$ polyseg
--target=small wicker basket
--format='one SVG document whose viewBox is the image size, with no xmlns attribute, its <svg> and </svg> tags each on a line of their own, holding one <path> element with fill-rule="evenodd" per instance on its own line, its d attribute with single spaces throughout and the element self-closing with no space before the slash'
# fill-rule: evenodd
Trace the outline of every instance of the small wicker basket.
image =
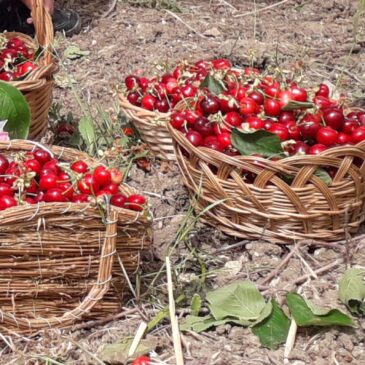
<svg viewBox="0 0 365 365">
<path fill-rule="evenodd" d="M 356 233 L 364 219 L 365 185 L 365 141 L 353 146 L 331 148 L 319 155 L 295 156 L 276 161 L 250 156 L 238 156 L 232 157 L 205 147 L 196 148 L 188 142 L 184 135 L 168 124 L 168 128 L 173 139 L 177 161 L 197 212 L 206 210 L 203 219 L 210 224 L 233 236 L 252 239 L 263 239 L 278 243 L 291 243 L 296 240 L 305 239 L 314 239 L 328 241 L 343 239 L 345 235 Z M 336 170 L 330 186 L 315 174 L 318 168 L 331 168 Z M 242 176 L 242 170 L 251 173 L 254 177 L 253 183 L 248 183 Z"/>
<path fill-rule="evenodd" d="M 143 141 L 147 143 L 151 151 L 155 156 L 168 161 L 176 161 L 171 137 L 166 126 L 170 119 L 170 113 L 162 113 L 155 111 L 151 111 L 132 105 L 123 94 L 122 91 L 118 93 L 120 107 L 122 110 L 131 120 L 140 134 Z"/>
<path fill-rule="evenodd" d="M 58 68 L 52 55 L 52 48 L 54 31 L 52 21 L 50 16 L 43 7 L 43 0 L 34 0 L 32 12 L 36 36 L 38 44 L 42 47 L 43 53 L 39 60 L 39 67 L 28 75 L 24 80 L 18 81 L 14 81 L 8 82 L 22 92 L 29 105 L 31 113 L 31 120 L 29 134 L 29 139 L 38 140 L 45 135 L 48 125 L 48 112 L 52 102 L 53 80 L 53 76 L 56 72 Z M 25 43 L 27 47 L 36 51 L 37 47 L 32 38 L 21 33 L 11 32 L 7 32 L 2 34 L 8 39 L 13 37 L 17 37 Z"/>
<path fill-rule="evenodd" d="M 32 334 L 44 328 L 56 327 L 65 328 L 70 327 L 77 322 L 92 318 L 102 318 L 119 312 L 123 304 L 123 295 L 128 287 L 125 281 L 122 266 L 129 275 L 135 273 L 139 265 L 141 251 L 149 247 L 151 242 L 150 219 L 147 212 L 142 213 L 120 208 L 112 207 L 106 212 L 104 223 L 99 209 L 88 203 L 79 204 L 71 203 L 42 203 L 38 205 L 28 205 L 11 208 L 0 212 L 0 331 Z M 82 152 L 66 148 L 51 147 L 50 151 L 62 161 L 84 160 L 92 166 L 98 163 Z M 34 143 L 18 140 L 9 142 L 0 142 L 0 154 L 8 155 L 22 151 L 31 151 L 36 147 Z M 135 193 L 134 189 L 124 185 L 120 190 L 127 195 Z"/>
</svg>

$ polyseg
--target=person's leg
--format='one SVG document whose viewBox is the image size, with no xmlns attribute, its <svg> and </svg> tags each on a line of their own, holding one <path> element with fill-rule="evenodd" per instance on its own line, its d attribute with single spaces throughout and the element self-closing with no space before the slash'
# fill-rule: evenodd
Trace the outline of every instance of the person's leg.
<svg viewBox="0 0 365 365">
<path fill-rule="evenodd" d="M 28 20 L 30 17 L 30 11 L 23 3 L 12 0 L 0 0 L 0 32 L 6 31 L 14 31 L 32 35 L 34 35 L 34 28 L 32 24 L 29 24 Z M 55 31 L 64 31 L 68 37 L 79 32 L 81 27 L 81 23 L 79 15 L 75 11 L 71 10 L 55 9 L 52 18 L 54 29 Z"/>
</svg>

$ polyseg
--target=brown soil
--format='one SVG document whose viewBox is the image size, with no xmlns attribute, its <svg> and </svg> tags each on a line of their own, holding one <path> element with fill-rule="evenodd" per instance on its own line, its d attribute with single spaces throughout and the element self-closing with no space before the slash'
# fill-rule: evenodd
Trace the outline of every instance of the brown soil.
<svg viewBox="0 0 365 365">
<path fill-rule="evenodd" d="M 365 42 L 364 23 L 360 23 L 358 42 L 353 43 L 353 25 L 358 1 L 350 0 L 290 0 L 262 11 L 257 10 L 274 5 L 274 1 L 255 1 L 246 1 L 230 0 L 178 1 L 183 13 L 176 13 L 180 21 L 164 10 L 131 7 L 123 1 L 117 2 L 116 8 L 104 17 L 113 1 L 80 0 L 68 2 L 83 16 L 84 28 L 80 34 L 70 39 L 57 36 L 59 54 L 72 43 L 91 54 L 76 60 L 63 59 L 65 68 L 59 74 L 55 100 L 63 105 L 63 112 L 71 111 L 76 118 L 82 114 L 74 98 L 70 85 L 88 102 L 115 111 L 115 87 L 125 75 L 140 69 L 153 72 L 156 64 L 173 64 L 184 58 L 195 60 L 220 56 L 228 57 L 238 65 L 254 64 L 260 67 L 278 62 L 285 69 L 301 66 L 310 81 L 329 80 L 334 84 L 339 80 L 340 89 L 348 93 L 359 104 L 364 103 L 363 95 L 365 86 Z M 261 242 L 246 242 L 234 249 L 228 249 L 238 240 L 221 234 L 212 228 L 198 224 L 190 233 L 189 242 L 197 251 L 208 271 L 206 283 L 209 287 L 218 287 L 236 280 L 249 278 L 256 283 L 273 270 L 290 248 Z M 188 198 L 177 166 L 154 161 L 150 173 L 133 167 L 128 182 L 150 196 L 154 218 L 154 248 L 144 264 L 145 273 L 158 270 L 168 249 L 174 241 L 177 230 L 188 208 Z M 137 314 L 125 320 L 115 321 L 104 326 L 68 334 L 52 331 L 31 342 L 14 339 L 13 351 L 4 345 L 0 363 L 20 363 L 22 353 L 35 360 L 39 354 L 69 364 L 97 364 L 99 354 L 104 345 L 125 336 L 134 336 L 141 319 Z M 283 345 L 276 351 L 264 349 L 249 329 L 226 325 L 196 336 L 184 333 L 184 352 L 186 365 L 208 364 L 284 364 Z M 308 329 L 299 332 L 288 363 L 297 365 L 365 364 L 364 332 L 365 323 L 362 319 L 356 329 Z M 292 259 L 273 281 L 267 293 L 282 303 L 285 291 L 294 290 L 304 294 L 315 302 L 345 309 L 337 299 L 337 284 L 346 264 L 293 286 L 294 279 L 309 272 L 299 255 L 293 255 Z M 190 296 L 200 288 L 193 285 L 200 272 L 200 265 L 185 244 L 179 244 L 173 254 L 174 264 L 177 271 L 177 290 Z M 303 247 L 300 255 L 314 270 L 341 258 L 343 254 L 332 249 L 310 249 Z M 165 322 L 150 335 L 158 340 L 157 352 L 167 364 L 175 364 L 169 322 Z M 153 293 L 156 302 L 166 306 L 165 273 L 157 280 Z M 352 265 L 365 265 L 365 252 L 362 240 L 358 243 L 362 248 L 352 260 Z M 146 315 L 151 319 L 156 312 L 148 305 Z M 152 277 L 145 275 L 145 284 L 149 284 Z"/>
</svg>

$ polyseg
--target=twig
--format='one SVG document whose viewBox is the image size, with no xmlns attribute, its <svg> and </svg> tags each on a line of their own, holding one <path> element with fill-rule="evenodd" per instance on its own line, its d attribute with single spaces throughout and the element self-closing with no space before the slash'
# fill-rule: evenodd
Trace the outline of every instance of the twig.
<svg viewBox="0 0 365 365">
<path fill-rule="evenodd" d="M 310 277 L 311 275 L 314 279 L 318 279 L 318 276 L 316 274 L 305 259 L 303 258 L 299 252 L 296 252 L 297 257 L 298 257 L 307 269 L 309 271 Z"/>
<path fill-rule="evenodd" d="M 139 311 L 139 308 L 133 308 L 117 314 L 115 315 L 109 316 L 105 318 L 99 320 L 95 320 L 80 324 L 72 327 L 71 330 L 73 331 L 85 329 L 89 329 L 97 326 L 105 324 L 112 321 L 115 321 L 130 314 L 133 314 Z"/>
<path fill-rule="evenodd" d="M 194 33 L 198 35 L 200 37 L 205 39 L 206 37 L 201 33 L 197 31 L 188 24 L 185 22 L 178 16 L 174 13 L 170 11 L 165 9 L 165 11 L 169 14 L 174 17 L 182 23 L 189 29 Z"/>
<path fill-rule="evenodd" d="M 288 358 L 290 354 L 290 353 L 292 350 L 293 349 L 296 337 L 297 329 L 297 325 L 294 319 L 292 319 L 287 338 L 285 345 L 284 354 L 284 364 L 290 363 L 289 362 Z"/>
<path fill-rule="evenodd" d="M 133 295 L 136 300 L 137 298 L 137 296 L 132 284 L 129 278 L 128 274 L 125 269 L 124 265 L 118 253 L 116 254 L 121 268 L 126 281 L 127 281 L 128 286 Z"/>
<path fill-rule="evenodd" d="M 224 0 L 220 0 L 220 2 L 225 4 L 233 10 L 236 11 L 237 11 L 239 10 L 232 5 L 226 1 Z"/>
<path fill-rule="evenodd" d="M 71 342 L 76 346 L 78 347 L 92 358 L 99 364 L 102 365 L 106 365 L 105 362 L 104 362 L 95 355 L 75 341 L 72 338 L 68 337 L 63 337 L 65 338 Z"/>
<path fill-rule="evenodd" d="M 147 328 L 147 324 L 145 322 L 141 322 L 141 323 L 139 327 L 133 340 L 128 353 L 128 357 L 132 357 L 137 349 L 140 342 Z"/>
<path fill-rule="evenodd" d="M 117 3 L 117 0 L 112 0 L 112 2 L 108 10 L 104 12 L 101 16 L 101 18 L 105 18 L 109 16 L 115 8 Z"/>
<path fill-rule="evenodd" d="M 244 240 L 237 242 L 237 243 L 220 248 L 215 251 L 214 251 L 213 255 L 214 254 L 224 251 L 239 247 L 240 247 L 250 242 L 249 240 Z"/>
<path fill-rule="evenodd" d="M 265 11 L 273 8 L 277 6 L 281 5 L 285 3 L 290 0 L 283 0 L 281 1 L 257 10 L 248 12 L 241 14 L 233 15 L 233 17 L 242 17 L 258 13 L 259 12 Z"/>
<path fill-rule="evenodd" d="M 166 264 L 167 278 L 168 288 L 169 306 L 170 318 L 172 330 L 174 350 L 175 350 L 176 365 L 184 365 L 184 361 L 183 356 L 181 342 L 177 317 L 175 313 L 175 303 L 173 293 L 173 287 L 171 270 L 171 266 L 169 257 L 167 255 L 166 260 Z"/>
</svg>

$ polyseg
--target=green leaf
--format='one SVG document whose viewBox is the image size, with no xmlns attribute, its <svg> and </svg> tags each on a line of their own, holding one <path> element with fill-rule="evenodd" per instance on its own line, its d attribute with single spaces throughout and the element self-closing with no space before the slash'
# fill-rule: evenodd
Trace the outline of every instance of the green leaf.
<svg viewBox="0 0 365 365">
<path fill-rule="evenodd" d="M 209 307 L 213 316 L 217 320 L 225 319 L 227 317 L 232 317 L 239 320 L 252 321 L 258 319 L 265 306 L 264 298 L 252 282 L 248 281 L 238 283 L 234 283 L 224 287 L 208 293 L 207 294 L 206 298 L 209 303 Z"/>
<path fill-rule="evenodd" d="M 81 50 L 78 46 L 74 45 L 70 45 L 65 49 L 64 54 L 65 57 L 72 60 L 77 59 L 82 57 L 87 56 L 90 54 L 90 51 Z"/>
<path fill-rule="evenodd" d="M 96 140 L 96 135 L 95 131 L 94 126 L 91 119 L 87 117 L 82 117 L 79 122 L 79 126 L 78 126 L 80 134 L 85 143 L 88 147 L 94 144 Z"/>
<path fill-rule="evenodd" d="M 205 87 L 209 89 L 213 94 L 218 95 L 222 93 L 225 89 L 225 87 L 222 81 L 217 79 L 213 76 L 209 74 L 208 74 L 201 84 L 200 87 Z"/>
<path fill-rule="evenodd" d="M 321 168 L 317 168 L 314 173 L 314 175 L 318 177 L 322 180 L 323 180 L 325 184 L 329 186 L 330 185 L 332 184 L 332 179 L 330 175 L 329 175 L 327 171 Z"/>
<path fill-rule="evenodd" d="M 290 321 L 289 319 L 275 301 L 273 299 L 272 304 L 272 310 L 269 316 L 257 324 L 252 328 L 252 332 L 259 337 L 262 346 L 272 349 L 276 349 L 279 345 L 285 342 L 287 337 L 290 325 Z"/>
<path fill-rule="evenodd" d="M 339 289 L 338 293 L 340 301 L 347 306 L 352 313 L 365 315 L 365 268 L 351 268 L 346 270 L 339 283 Z"/>
<path fill-rule="evenodd" d="M 243 155 L 250 155 L 254 153 L 260 154 L 266 157 L 270 157 L 281 154 L 284 152 L 282 148 L 280 138 L 275 134 L 268 132 L 264 130 L 258 130 L 252 133 L 248 133 L 237 129 L 234 129 L 231 136 L 232 144 Z"/>
<path fill-rule="evenodd" d="M 287 302 L 290 312 L 298 326 L 302 327 L 313 326 L 331 326 L 335 325 L 342 326 L 348 326 L 355 327 L 355 325 L 351 318 L 337 309 L 324 310 L 323 308 L 316 307 L 315 313 L 325 313 L 323 314 L 315 314 L 305 301 L 299 294 L 293 293 L 288 293 L 286 297 L 287 298 Z M 315 308 L 312 303 L 310 307 Z"/>
<path fill-rule="evenodd" d="M 314 104 L 310 102 L 303 102 L 293 101 L 294 100 L 290 101 L 280 110 L 285 111 L 289 111 L 297 109 L 306 109 L 313 108 L 314 106 Z"/>
<path fill-rule="evenodd" d="M 23 95 L 19 90 L 12 86 L 8 83 L 0 81 L 0 120 L 7 121 L 5 126 L 4 131 L 8 132 L 11 139 L 26 139 L 28 136 L 30 121 L 31 117 L 29 105 Z"/>
<path fill-rule="evenodd" d="M 109 364 L 122 364 L 126 363 L 130 360 L 128 357 L 128 353 L 133 341 L 133 337 L 126 337 L 120 339 L 116 342 L 111 344 L 106 345 L 98 356 L 100 359 L 102 361 Z M 133 357 L 141 356 L 155 350 L 157 343 L 153 337 L 149 337 L 149 339 L 142 339 L 139 344 Z"/>
<path fill-rule="evenodd" d="M 201 298 L 199 294 L 195 293 L 192 298 L 190 307 L 192 315 L 198 315 L 201 309 L 201 306 L 202 302 Z"/>
</svg>

